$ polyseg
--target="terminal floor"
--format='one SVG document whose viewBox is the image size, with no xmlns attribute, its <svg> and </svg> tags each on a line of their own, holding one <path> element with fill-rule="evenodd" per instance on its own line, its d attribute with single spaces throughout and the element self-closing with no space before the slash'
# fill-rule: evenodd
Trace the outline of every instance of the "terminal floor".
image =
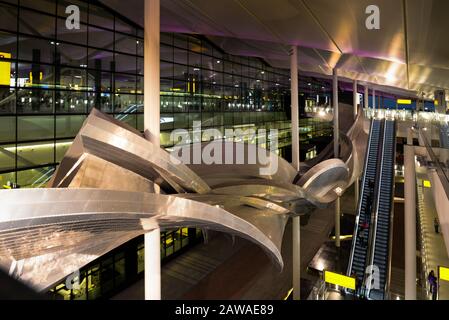
<svg viewBox="0 0 449 320">
<path fill-rule="evenodd" d="M 198 245 L 182 255 L 164 265 L 162 269 L 162 299 L 260 299 L 275 300 L 283 299 L 291 288 L 292 268 L 291 224 L 289 223 L 286 228 L 282 249 L 285 267 L 280 272 L 266 255 L 258 246 L 239 238 L 234 239 L 224 234 L 218 233 L 211 237 L 208 243 Z M 301 284 L 303 288 L 301 294 L 302 298 L 307 298 L 311 289 L 311 284 L 315 283 L 317 277 L 306 273 L 307 266 L 323 243 L 329 240 L 329 234 L 334 224 L 334 210 L 332 206 L 331 208 L 316 210 L 307 221 L 307 225 L 301 227 Z M 144 295 L 143 280 L 141 280 L 112 298 L 115 299 L 143 299 Z M 354 211 L 352 192 L 348 192 L 342 199 L 342 211 L 347 213 Z"/>
<path fill-rule="evenodd" d="M 437 212 L 435 207 L 434 200 L 431 188 L 423 188 L 423 205 L 422 230 L 427 250 L 426 258 L 427 262 L 428 271 L 433 270 L 437 273 L 438 266 L 444 266 L 449 267 L 449 259 L 442 233 L 436 234 L 434 227 L 434 220 L 437 216 Z M 449 300 L 449 282 L 440 282 L 439 295 L 439 300 Z M 417 179 L 424 178 L 428 180 L 427 175 L 419 175 Z"/>
</svg>

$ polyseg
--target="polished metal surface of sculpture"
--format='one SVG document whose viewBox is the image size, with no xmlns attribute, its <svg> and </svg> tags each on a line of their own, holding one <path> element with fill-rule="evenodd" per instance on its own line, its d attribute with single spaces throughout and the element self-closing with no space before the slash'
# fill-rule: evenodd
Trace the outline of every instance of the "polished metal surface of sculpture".
<svg viewBox="0 0 449 320">
<path fill-rule="evenodd" d="M 364 138 L 363 131 L 364 120 L 361 114 L 347 136 L 344 159 L 329 159 L 314 166 L 301 176 L 290 164 L 273 153 L 248 144 L 227 142 L 218 147 L 239 150 L 264 152 L 268 163 L 218 164 L 204 164 L 186 165 L 173 159 L 167 151 L 157 148 L 138 131 L 94 109 L 87 119 L 46 189 L 1 190 L 2 213 L 0 219 L 0 267 L 38 290 L 45 290 L 55 283 L 102 255 L 135 237 L 156 228 L 168 229 L 187 226 L 218 230 L 243 237 L 261 246 L 279 267 L 283 267 L 281 248 L 284 231 L 289 217 L 309 213 L 318 207 L 326 206 L 345 190 L 360 172 L 360 159 L 363 155 L 363 148 L 358 145 Z M 262 175 L 260 170 L 275 162 L 278 170 L 272 174 Z M 215 141 L 208 144 L 216 144 L 221 142 Z"/>
</svg>

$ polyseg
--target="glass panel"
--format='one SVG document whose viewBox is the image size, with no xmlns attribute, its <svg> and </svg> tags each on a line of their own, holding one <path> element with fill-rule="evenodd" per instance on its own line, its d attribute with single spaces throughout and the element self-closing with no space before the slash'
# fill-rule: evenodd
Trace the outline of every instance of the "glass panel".
<svg viewBox="0 0 449 320">
<path fill-rule="evenodd" d="M 114 33 L 110 31 L 108 31 L 98 28 L 93 27 L 89 27 L 89 46 L 105 49 L 113 50 L 114 38 Z"/>
<path fill-rule="evenodd" d="M 53 113 L 53 106 L 54 98 L 53 96 L 54 92 L 49 90 L 33 89 L 34 90 L 26 89 L 20 89 L 18 92 L 17 113 Z"/>
<path fill-rule="evenodd" d="M 35 143 L 18 144 L 17 151 L 17 167 L 30 167 L 45 164 L 54 163 L 54 142 L 37 142 Z"/>
<path fill-rule="evenodd" d="M 14 170 L 15 168 L 15 163 L 16 149 L 15 145 L 0 145 L 0 170 L 4 171 L 9 170 Z"/>
<path fill-rule="evenodd" d="M 11 142 L 15 141 L 16 135 L 16 124 L 15 117 L 0 117 L 0 142 Z"/>
<path fill-rule="evenodd" d="M 173 47 L 168 45 L 161 44 L 160 51 L 160 58 L 161 60 L 170 61 L 170 62 L 173 61 Z"/>
<path fill-rule="evenodd" d="M 38 63 L 18 63 L 19 69 L 18 76 L 19 80 L 18 82 L 18 86 L 23 87 L 38 87 L 45 88 L 53 85 L 53 67 L 48 65 L 43 65 Z M 37 58 L 37 50 L 36 54 L 35 58 Z"/>
<path fill-rule="evenodd" d="M 115 51 L 123 52 L 131 54 L 136 55 L 137 41 L 137 39 L 128 35 L 124 35 L 116 33 L 115 42 Z"/>
<path fill-rule="evenodd" d="M 87 116 L 81 115 L 64 115 L 60 116 L 56 116 L 56 138 L 75 137 L 82 125 L 86 117 Z"/>
<path fill-rule="evenodd" d="M 71 30 L 66 27 L 66 19 L 57 19 L 57 33 L 58 31 L 57 39 L 59 40 L 76 43 L 78 44 L 85 45 L 87 44 L 87 27 L 84 23 L 80 23 L 80 29 L 71 29 Z"/>
<path fill-rule="evenodd" d="M 55 162 L 60 162 L 63 158 L 65 154 L 71 145 L 72 144 L 72 140 L 59 140 L 61 141 L 57 141 L 55 145 L 56 147 L 56 157 Z"/>
<path fill-rule="evenodd" d="M 137 112 L 136 97 L 135 95 L 120 94 L 116 94 L 115 98 L 114 107 L 114 112 L 119 113 L 117 112 L 132 113 Z"/>
<path fill-rule="evenodd" d="M 56 4 L 54 0 L 41 0 L 37 1 L 33 0 L 20 0 L 20 5 L 25 7 L 30 8 L 49 13 L 54 14 L 55 14 L 56 8 Z"/>
<path fill-rule="evenodd" d="M 55 104 L 56 113 L 85 113 L 87 109 L 88 101 L 86 98 L 86 93 L 77 91 L 57 91 L 55 99 L 56 99 Z"/>
<path fill-rule="evenodd" d="M 86 57 L 87 53 L 87 48 L 80 46 L 62 43 L 58 46 L 56 46 L 57 50 L 57 54 L 54 60 L 56 65 L 59 61 L 60 64 L 78 67 L 83 67 L 83 68 L 87 67 L 87 61 Z"/>
<path fill-rule="evenodd" d="M 115 62 L 116 71 L 118 72 L 122 72 L 135 74 L 136 72 L 136 57 L 134 56 L 122 54 L 115 54 L 115 58 L 116 64 Z"/>
<path fill-rule="evenodd" d="M 54 139 L 54 116 L 18 116 L 18 141 L 23 141 L 41 139 Z"/>
<path fill-rule="evenodd" d="M 89 300 L 93 300 L 98 299 L 101 295 L 101 290 L 100 273 L 98 269 L 96 270 L 98 271 L 91 271 L 89 275 L 88 276 L 88 298 Z"/>
<path fill-rule="evenodd" d="M 136 80 L 137 80 L 136 76 L 124 74 L 115 74 L 115 84 L 116 92 L 119 93 L 135 93 L 136 89 Z"/>
<path fill-rule="evenodd" d="M 53 63 L 55 56 L 55 46 L 53 41 L 46 40 L 29 37 L 19 37 L 19 59 L 31 61 L 41 62 L 48 63 Z"/>
<path fill-rule="evenodd" d="M 54 173 L 55 167 L 51 166 L 40 168 L 18 171 L 17 174 L 17 181 L 18 187 L 23 188 L 35 188 L 44 187 L 48 182 L 51 178 L 53 173 Z"/>
<path fill-rule="evenodd" d="M 86 89 L 87 85 L 86 70 L 82 69 L 78 69 L 65 67 L 62 67 L 60 73 L 60 80 L 59 85 L 67 89 L 76 89 L 74 90 L 82 89 Z"/>
<path fill-rule="evenodd" d="M 11 173 L 6 173 L 0 174 L 0 189 L 7 188 L 11 186 L 12 184 L 16 182 L 15 173 L 16 172 L 9 172 Z"/>
<path fill-rule="evenodd" d="M 19 27 L 19 31 L 25 33 L 30 34 L 36 36 L 51 38 L 55 38 L 55 24 L 56 20 L 54 16 L 51 16 L 44 14 L 37 13 L 26 9 L 21 9 L 20 14 Z M 9 22 L 14 22 L 15 20 Z"/>
<path fill-rule="evenodd" d="M 127 23 L 120 19 L 116 17 L 115 22 L 115 31 L 133 35 L 136 35 L 136 29 Z"/>
<path fill-rule="evenodd" d="M 16 108 L 16 91 L 14 88 L 4 87 L 0 87 L 0 113 L 4 114 L 9 113 L 14 113 Z"/>
<path fill-rule="evenodd" d="M 95 107 L 104 112 L 112 112 L 112 97 L 110 93 L 99 93 L 101 94 L 93 93 L 88 93 L 88 95 L 89 107 L 88 112 L 90 112 L 91 108 Z"/>
<path fill-rule="evenodd" d="M 0 58 L 6 58 L 10 59 L 11 58 L 13 59 L 17 57 L 16 54 L 16 48 L 17 48 L 16 44 L 17 38 L 15 34 L 3 32 L 0 31 Z M 0 15 L 1 17 L 1 13 L 0 11 Z"/>
<path fill-rule="evenodd" d="M 125 279 L 126 279 L 125 266 L 125 259 L 119 259 L 121 260 L 116 260 L 114 265 L 115 285 L 115 286 L 119 286 L 124 283 Z"/>
<path fill-rule="evenodd" d="M 12 31 L 16 31 L 17 29 L 17 8 L 12 6 L 0 3 L 0 28 Z"/>
<path fill-rule="evenodd" d="M 136 128 L 136 115 L 134 114 L 119 114 L 115 116 L 115 118 L 121 121 L 122 121 L 127 124 L 134 128 Z"/>
<path fill-rule="evenodd" d="M 144 248 L 140 248 L 137 252 L 137 273 L 139 274 L 144 271 Z"/>
<path fill-rule="evenodd" d="M 89 24 L 90 24 L 113 30 L 114 26 L 114 19 L 112 14 L 102 8 L 96 6 L 91 4 L 89 7 Z"/>
<path fill-rule="evenodd" d="M 109 71 L 114 69 L 114 63 L 113 65 L 114 58 L 114 54 L 111 52 L 106 51 L 102 51 L 95 49 L 89 49 L 89 54 L 88 67 L 92 69 L 100 69 Z M 88 72 L 92 72 L 94 71 L 90 71 Z"/>
</svg>

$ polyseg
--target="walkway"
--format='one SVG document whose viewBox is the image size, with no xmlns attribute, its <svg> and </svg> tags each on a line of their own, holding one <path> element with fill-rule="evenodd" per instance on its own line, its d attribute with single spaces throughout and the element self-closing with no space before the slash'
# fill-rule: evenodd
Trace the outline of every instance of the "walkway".
<svg viewBox="0 0 449 320">
<path fill-rule="evenodd" d="M 449 257 L 448 257 L 442 234 L 436 234 L 434 227 L 434 220 L 437 216 L 432 191 L 432 189 L 427 187 L 423 187 L 423 180 L 429 180 L 426 174 L 418 174 L 418 188 L 423 191 L 418 193 L 419 200 L 422 204 L 421 217 L 421 229 L 425 246 L 426 254 L 427 271 L 434 270 L 436 274 L 439 265 L 449 267 Z M 442 281 L 440 284 L 439 297 L 440 300 L 449 300 L 449 282 Z"/>
</svg>

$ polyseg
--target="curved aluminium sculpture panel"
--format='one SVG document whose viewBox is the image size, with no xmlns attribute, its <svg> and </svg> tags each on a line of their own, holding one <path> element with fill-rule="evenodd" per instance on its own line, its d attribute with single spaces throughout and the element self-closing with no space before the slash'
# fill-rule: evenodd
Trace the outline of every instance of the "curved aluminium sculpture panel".
<svg viewBox="0 0 449 320">
<path fill-rule="evenodd" d="M 0 267 L 8 271 L 21 263 L 20 278 L 40 290 L 45 289 L 96 258 L 129 240 L 156 227 L 173 228 L 184 226 L 211 228 L 244 237 L 260 245 L 281 269 L 283 264 L 280 252 L 285 226 L 289 217 L 293 215 L 304 214 L 327 204 L 335 198 L 337 188 L 344 188 L 349 181 L 347 164 L 336 159 L 311 169 L 307 175 L 302 177 L 298 185 L 293 182 L 298 174 L 291 165 L 276 155 L 256 146 L 243 145 L 243 149 L 265 153 L 268 163 L 221 165 L 193 165 L 189 167 L 172 159 L 170 154 L 147 141 L 140 132 L 94 109 L 84 124 L 46 189 L 26 190 L 5 190 L 0 192 L 0 199 L 3 205 L 0 217 Z M 279 170 L 271 175 L 260 175 L 260 169 L 270 167 L 273 162 L 277 162 Z M 242 143 L 223 143 L 222 148 L 230 146 L 235 150 L 241 149 Z"/>
<path fill-rule="evenodd" d="M 282 269 L 283 264 L 279 249 L 285 224 L 285 209 L 280 211 L 265 206 L 263 213 L 276 217 L 278 222 L 274 228 L 271 221 L 265 222 L 257 217 L 258 210 L 253 211 L 253 223 L 228 212 L 218 205 L 211 205 L 181 197 L 148 193 L 92 189 L 17 189 L 17 190 L 0 190 L 0 200 L 2 204 L 2 213 L 0 217 L 0 265 L 8 270 L 14 261 L 25 261 L 25 272 L 22 279 L 38 289 L 44 289 L 63 277 L 110 250 L 139 235 L 157 228 L 172 228 L 197 226 L 235 234 L 257 243 L 266 251 Z M 75 260 L 63 269 L 63 273 L 53 267 L 55 259 L 33 267 L 37 257 L 53 255 L 56 260 L 72 254 L 78 254 L 80 261 Z M 245 213 L 239 211 L 239 215 L 251 214 L 251 209 Z M 239 204 L 233 201 L 233 206 Z M 261 232 L 261 225 L 265 225 Z"/>
</svg>

